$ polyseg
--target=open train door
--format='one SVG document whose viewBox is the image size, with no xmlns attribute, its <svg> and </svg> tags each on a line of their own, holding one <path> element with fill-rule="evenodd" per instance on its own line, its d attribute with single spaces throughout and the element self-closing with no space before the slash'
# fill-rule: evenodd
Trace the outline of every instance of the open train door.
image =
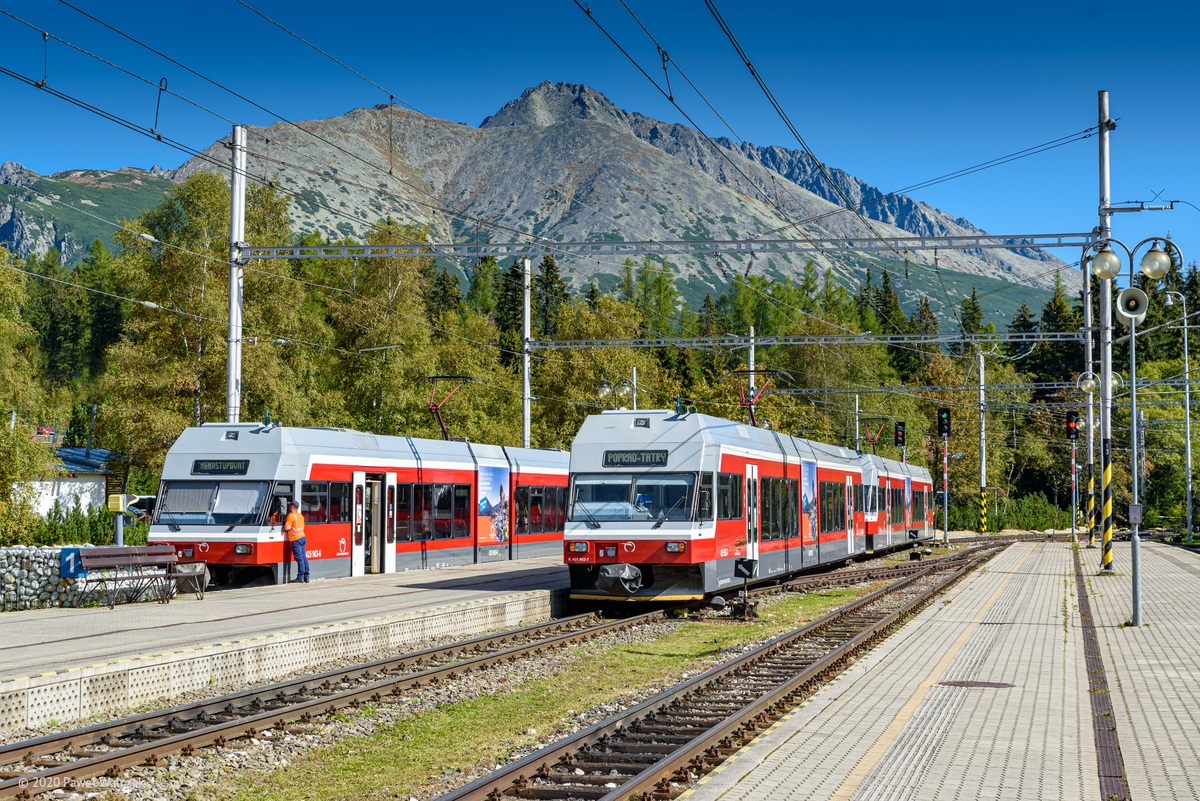
<svg viewBox="0 0 1200 801">
<path fill-rule="evenodd" d="M 365 559 L 366 551 L 365 542 L 369 534 L 368 528 L 370 524 L 366 512 L 366 472 L 353 472 L 353 502 L 351 561 L 351 577 L 365 576 Z"/>
</svg>

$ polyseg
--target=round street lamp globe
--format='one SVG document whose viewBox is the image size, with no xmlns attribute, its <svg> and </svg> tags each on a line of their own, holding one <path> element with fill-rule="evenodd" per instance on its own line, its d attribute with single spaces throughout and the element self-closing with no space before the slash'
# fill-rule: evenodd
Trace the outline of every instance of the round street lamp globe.
<svg viewBox="0 0 1200 801">
<path fill-rule="evenodd" d="M 1092 268 L 1093 272 L 1098 278 L 1105 279 L 1111 279 L 1116 277 L 1121 271 L 1121 262 L 1119 256 L 1108 247 L 1106 245 L 1092 260 Z"/>
<path fill-rule="evenodd" d="M 1097 388 L 1097 382 L 1094 378 L 1088 377 L 1084 377 L 1078 383 L 1079 389 L 1086 394 L 1094 394 Z"/>
<path fill-rule="evenodd" d="M 1163 277 L 1169 272 L 1172 263 L 1170 257 L 1162 248 L 1159 243 L 1155 242 L 1150 250 L 1143 257 L 1141 263 L 1141 270 L 1150 279 L 1157 280 Z"/>
</svg>

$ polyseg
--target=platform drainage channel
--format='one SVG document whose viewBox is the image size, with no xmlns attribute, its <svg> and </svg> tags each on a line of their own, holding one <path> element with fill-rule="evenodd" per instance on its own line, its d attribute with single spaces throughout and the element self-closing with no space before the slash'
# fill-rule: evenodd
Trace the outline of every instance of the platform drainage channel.
<svg viewBox="0 0 1200 801">
<path fill-rule="evenodd" d="M 1003 689 L 1015 687 L 1012 683 L 1000 682 L 962 680 L 953 680 L 951 681 L 944 681 L 937 683 L 941 686 L 964 688 Z"/>
<path fill-rule="evenodd" d="M 1113 716 L 1113 709 L 1097 633 L 1078 551 L 1075 551 L 1074 559 L 1080 617 L 1083 630 L 1085 663 L 1088 676 L 1101 797 L 1105 801 L 1128 801 L 1130 796 Z"/>
</svg>

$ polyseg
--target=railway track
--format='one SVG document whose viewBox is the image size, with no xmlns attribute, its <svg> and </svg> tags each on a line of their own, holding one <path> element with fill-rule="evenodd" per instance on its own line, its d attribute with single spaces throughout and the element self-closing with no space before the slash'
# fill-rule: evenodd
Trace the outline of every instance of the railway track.
<svg viewBox="0 0 1200 801">
<path fill-rule="evenodd" d="M 971 557 L 928 566 L 800 629 L 778 637 L 748 653 L 714 668 L 442 797 L 437 801 L 498 801 L 509 797 L 544 801 L 617 801 L 621 799 L 672 799 L 838 673 L 1001 548 L 993 547 L 976 551 Z"/>
<path fill-rule="evenodd" d="M 663 617 L 660 611 L 614 621 L 599 621 L 592 615 L 581 615 L 367 663 L 69 731 L 0 746 L 0 798 L 29 798 L 59 789 L 68 789 L 87 778 L 118 775 L 124 767 L 156 764 L 169 753 L 190 754 L 205 746 L 226 744 L 238 738 L 262 737 L 264 732 L 331 713 L 348 706 L 377 702 L 425 685 L 451 680 L 458 674 L 572 644 Z"/>
<path fill-rule="evenodd" d="M 670 613 L 660 610 L 615 621 L 600 621 L 590 613 L 281 682 L 202 701 L 0 746 L 0 798 L 31 798 L 60 789 L 76 788 L 85 779 L 101 776 L 116 777 L 127 767 L 159 765 L 168 754 L 190 755 L 207 746 L 225 746 L 246 738 L 268 739 L 294 732 L 288 727 L 305 723 L 347 707 L 380 702 L 426 685 L 452 680 L 459 674 L 566 646 L 665 617 Z M 763 593 L 818 589 L 915 575 L 936 574 L 963 560 L 964 552 L 933 561 L 847 570 L 796 579 L 774 587 L 751 591 L 752 596 Z"/>
</svg>

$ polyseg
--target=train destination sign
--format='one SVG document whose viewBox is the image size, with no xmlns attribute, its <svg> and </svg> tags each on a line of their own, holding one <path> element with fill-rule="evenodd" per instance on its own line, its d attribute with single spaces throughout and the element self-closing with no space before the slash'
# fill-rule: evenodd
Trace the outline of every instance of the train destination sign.
<svg viewBox="0 0 1200 801">
<path fill-rule="evenodd" d="M 667 465 L 668 450 L 605 450 L 603 458 L 603 466 L 607 468 L 612 467 L 618 468 L 639 467 L 663 467 Z"/>
<path fill-rule="evenodd" d="M 191 475 L 221 476 L 228 475 L 244 475 L 248 473 L 249 463 L 248 459 L 235 460 L 231 459 L 198 459 L 193 461 Z"/>
</svg>

